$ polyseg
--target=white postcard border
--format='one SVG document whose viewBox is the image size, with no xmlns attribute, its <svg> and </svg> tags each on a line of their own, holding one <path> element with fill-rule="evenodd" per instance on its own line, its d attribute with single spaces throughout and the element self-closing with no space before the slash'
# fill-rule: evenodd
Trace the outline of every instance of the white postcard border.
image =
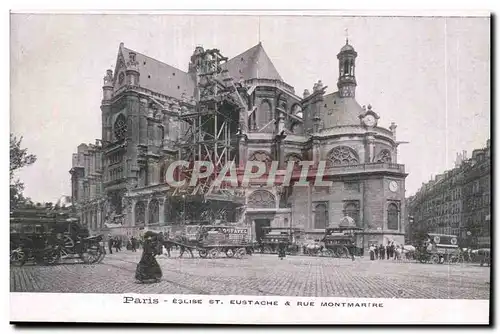
<svg viewBox="0 0 500 334">
<path fill-rule="evenodd" d="M 87 322 L 110 323 L 127 323 L 232 324 L 418 324 L 489 324 L 489 300 L 399 299 L 367 298 L 334 298 L 259 296 L 230 296 L 134 294 L 88 294 L 58 293 L 11 293 L 10 300 L 11 321 Z M 253 301 L 252 305 L 238 305 L 236 301 Z M 183 303 L 194 300 L 202 302 L 194 304 Z M 255 300 L 266 305 L 255 305 Z M 321 303 L 331 303 L 326 305 L 321 307 Z M 141 299 L 141 303 L 134 302 Z"/>
</svg>

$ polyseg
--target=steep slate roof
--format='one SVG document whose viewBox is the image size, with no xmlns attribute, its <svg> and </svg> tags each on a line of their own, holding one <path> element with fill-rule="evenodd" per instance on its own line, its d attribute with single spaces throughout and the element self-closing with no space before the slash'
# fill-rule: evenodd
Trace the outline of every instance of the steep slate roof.
<svg viewBox="0 0 500 334">
<path fill-rule="evenodd" d="M 183 92 L 188 97 L 192 96 L 194 91 L 194 83 L 189 74 L 183 71 L 164 63 L 133 50 L 126 48 L 120 44 L 120 51 L 126 64 L 129 59 L 129 52 L 135 52 L 140 74 L 140 86 L 153 91 L 172 97 L 180 99 Z M 273 79 L 283 81 L 281 77 L 263 48 L 261 43 L 260 43 L 226 62 L 225 66 L 228 70 L 230 75 L 234 80 L 258 78 Z"/>
<path fill-rule="evenodd" d="M 236 81 L 240 80 L 242 78 L 246 80 L 256 78 L 273 79 L 283 81 L 283 80 L 263 48 L 261 42 L 241 54 L 227 61 L 226 66 L 231 77 Z"/>
<path fill-rule="evenodd" d="M 324 129 L 330 128 L 335 126 L 352 125 L 360 125 L 360 120 L 359 115 L 366 113 L 354 98 L 341 98 L 338 91 L 324 96 L 324 104 L 321 109 Z"/>
<path fill-rule="evenodd" d="M 140 74 L 140 86 L 153 91 L 172 97 L 180 99 L 183 92 L 188 97 L 192 96 L 194 91 L 194 84 L 189 75 L 185 72 L 169 65 L 130 49 L 123 47 L 121 49 L 125 62 L 128 61 L 130 52 L 135 52 Z"/>
</svg>

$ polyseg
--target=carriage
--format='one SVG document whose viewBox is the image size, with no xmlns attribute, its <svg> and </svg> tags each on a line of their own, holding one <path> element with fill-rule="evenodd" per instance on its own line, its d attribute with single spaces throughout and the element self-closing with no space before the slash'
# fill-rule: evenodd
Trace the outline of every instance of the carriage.
<svg viewBox="0 0 500 334">
<path fill-rule="evenodd" d="M 358 234 L 363 229 L 358 227 L 352 226 L 341 226 L 337 227 L 326 228 L 324 237 L 321 241 L 325 243 L 326 252 L 331 256 L 339 258 L 350 258 L 353 256 L 358 256 L 362 254 L 362 248 L 356 246 Z"/>
<path fill-rule="evenodd" d="M 461 263 L 463 260 L 458 244 L 458 240 L 456 235 L 452 235 L 429 233 L 426 240 L 423 245 L 417 248 L 416 256 L 418 261 L 422 263 L 444 264 L 445 263 Z"/>
<path fill-rule="evenodd" d="M 30 261 L 41 264 L 54 264 L 59 262 L 63 259 L 77 259 L 85 263 L 89 264 L 101 262 L 105 256 L 103 247 L 101 245 L 103 235 L 91 236 L 88 230 L 78 223 L 78 219 L 70 217 L 69 215 L 50 212 L 44 212 L 29 210 L 13 213 L 11 218 L 10 247 L 11 248 L 10 257 L 11 264 L 18 265 L 22 265 Z"/>
<path fill-rule="evenodd" d="M 287 247 L 287 253 L 291 255 L 299 254 L 300 249 L 297 240 L 301 238 L 303 231 L 297 228 L 273 227 L 263 227 L 262 230 L 263 235 L 258 242 L 258 247 L 261 253 L 272 254 L 278 254 L 278 249 L 280 244 L 285 244 Z"/>
</svg>

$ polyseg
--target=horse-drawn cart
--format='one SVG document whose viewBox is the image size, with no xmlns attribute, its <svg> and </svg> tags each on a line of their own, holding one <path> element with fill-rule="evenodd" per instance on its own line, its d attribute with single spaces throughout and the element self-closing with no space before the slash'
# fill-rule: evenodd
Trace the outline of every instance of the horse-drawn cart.
<svg viewBox="0 0 500 334">
<path fill-rule="evenodd" d="M 339 227 L 326 228 L 324 238 L 321 240 L 325 243 L 325 247 L 329 253 L 334 257 L 341 258 L 351 258 L 356 255 L 357 256 L 361 255 L 362 250 L 356 246 L 356 240 L 358 231 L 359 232 L 363 230 L 359 227 L 351 226 L 339 226 Z"/>
<path fill-rule="evenodd" d="M 166 242 L 179 247 L 182 251 L 186 249 L 191 252 L 195 249 L 201 258 L 217 258 L 225 255 L 227 258 L 242 258 L 251 253 L 250 233 L 249 228 L 243 227 L 212 225 L 202 225 L 196 227 L 196 234 L 188 233 L 170 238 Z"/>
<path fill-rule="evenodd" d="M 416 256 L 421 263 L 427 263 L 442 264 L 447 263 L 451 264 L 464 262 L 463 261 L 458 245 L 457 236 L 453 235 L 437 234 L 432 233 L 427 235 L 427 239 L 424 244 L 424 245 L 418 248 Z"/>
<path fill-rule="evenodd" d="M 258 242 L 257 248 L 259 249 L 261 253 L 270 254 L 277 254 L 279 249 L 280 245 L 286 245 L 286 253 L 290 255 L 294 255 L 299 253 L 300 249 L 297 241 L 301 238 L 303 234 L 303 230 L 297 228 L 275 227 L 263 227 L 262 230 L 263 234 Z"/>
</svg>

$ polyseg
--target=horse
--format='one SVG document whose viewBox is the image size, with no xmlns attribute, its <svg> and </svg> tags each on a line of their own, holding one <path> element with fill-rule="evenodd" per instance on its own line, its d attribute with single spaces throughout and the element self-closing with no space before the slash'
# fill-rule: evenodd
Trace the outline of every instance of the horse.
<svg viewBox="0 0 500 334">
<path fill-rule="evenodd" d="M 324 247 L 324 244 L 316 240 L 314 241 L 303 244 L 303 250 L 304 254 L 313 255 L 315 255 L 320 254 Z"/>
</svg>

